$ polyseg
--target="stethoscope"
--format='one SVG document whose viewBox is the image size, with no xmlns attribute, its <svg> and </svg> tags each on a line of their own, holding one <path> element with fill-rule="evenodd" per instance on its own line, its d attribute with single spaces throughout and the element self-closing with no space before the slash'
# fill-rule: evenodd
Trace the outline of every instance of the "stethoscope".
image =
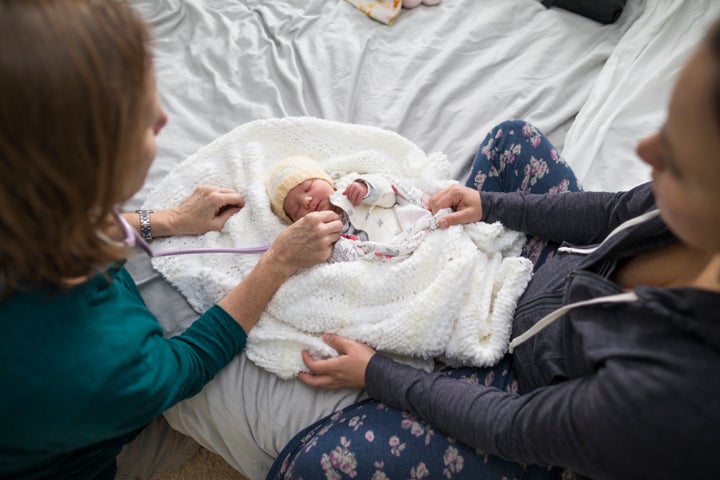
<svg viewBox="0 0 720 480">
<path fill-rule="evenodd" d="M 256 254 L 265 252 L 270 246 L 264 246 L 240 248 L 200 248 L 176 250 L 153 251 L 145 239 L 124 219 L 122 215 L 116 212 L 115 215 L 121 226 L 124 236 L 124 243 L 130 247 L 137 246 L 151 257 L 156 257 L 176 255 L 191 254 L 224 253 Z"/>
</svg>

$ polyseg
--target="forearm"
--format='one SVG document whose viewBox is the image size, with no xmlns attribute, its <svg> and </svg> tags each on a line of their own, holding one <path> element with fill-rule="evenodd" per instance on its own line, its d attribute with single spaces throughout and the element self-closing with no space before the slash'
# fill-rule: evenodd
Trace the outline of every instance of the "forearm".
<svg viewBox="0 0 720 480">
<path fill-rule="evenodd" d="M 178 371 L 171 374 L 173 378 L 168 387 L 168 400 L 171 404 L 195 394 L 208 382 L 245 347 L 247 336 L 240 325 L 216 304 L 208 310 L 189 326 L 181 335 L 164 340 L 172 346 L 172 357 L 158 360 L 153 364 L 159 364 L 168 370 L 174 361 L 178 363 Z"/>
<path fill-rule="evenodd" d="M 471 446 L 497 455 L 496 447 L 487 441 L 488 425 L 484 425 L 484 417 L 491 416 L 493 425 L 503 420 L 497 416 L 497 410 L 488 411 L 486 404 L 498 406 L 497 401 L 509 395 L 495 389 L 477 385 L 473 385 L 475 391 L 463 393 L 457 390 L 467 388 L 469 384 L 448 377 L 440 373 L 427 373 L 409 366 L 400 364 L 380 354 L 375 354 L 368 364 L 365 375 L 365 383 L 367 392 L 370 397 L 399 409 L 416 414 L 446 434 L 458 439 Z M 492 397 L 499 397 L 493 402 Z"/>
<path fill-rule="evenodd" d="M 566 447 L 573 439 L 572 434 L 565 431 L 561 421 L 556 420 L 558 425 L 549 425 L 552 421 L 545 421 L 549 416 L 545 409 L 560 411 L 559 415 L 564 415 L 564 411 L 552 402 L 532 402 L 530 395 L 523 396 L 480 384 L 474 384 L 452 378 L 440 372 L 429 373 L 401 364 L 381 355 L 375 355 L 369 363 L 366 372 L 366 390 L 369 396 L 390 406 L 416 414 L 443 433 L 487 454 L 499 456 L 516 462 L 546 465 L 562 465 L 568 456 L 573 456 L 574 452 Z M 539 421 L 526 423 L 522 420 L 528 416 Z"/>
<path fill-rule="evenodd" d="M 277 258 L 275 250 L 272 246 L 261 258 L 259 262 L 247 276 L 220 301 L 219 305 L 239 323 L 247 334 L 256 323 L 274 294 L 287 279 L 295 272 L 295 268 L 287 265 Z"/>
<path fill-rule="evenodd" d="M 557 242 L 567 241 L 579 244 L 589 244 L 599 242 L 614 228 L 623 222 L 640 214 L 653 207 L 654 201 L 649 185 L 645 184 L 629 191 L 617 193 L 605 192 L 575 192 L 556 194 L 530 194 L 523 192 L 502 193 L 492 192 L 480 192 L 483 209 L 483 221 L 490 222 L 499 221 L 508 228 Z"/>
</svg>

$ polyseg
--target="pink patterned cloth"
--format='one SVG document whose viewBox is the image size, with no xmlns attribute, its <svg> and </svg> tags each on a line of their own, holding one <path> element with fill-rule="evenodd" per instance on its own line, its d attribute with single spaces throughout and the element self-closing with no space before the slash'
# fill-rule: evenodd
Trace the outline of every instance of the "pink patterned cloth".
<svg viewBox="0 0 720 480">
<path fill-rule="evenodd" d="M 399 14 L 402 8 L 402 0 L 346 0 L 371 18 L 387 25 L 391 25 Z"/>
</svg>

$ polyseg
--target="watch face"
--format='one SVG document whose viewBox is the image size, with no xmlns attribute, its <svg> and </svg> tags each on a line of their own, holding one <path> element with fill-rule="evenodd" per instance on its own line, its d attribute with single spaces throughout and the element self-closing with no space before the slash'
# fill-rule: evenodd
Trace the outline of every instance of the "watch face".
<svg viewBox="0 0 720 480">
<path fill-rule="evenodd" d="M 149 218 L 149 214 L 152 213 L 152 210 L 137 210 L 136 212 L 139 216 L 140 230 L 141 236 L 146 240 L 151 240 L 152 238 L 150 222 Z"/>
</svg>

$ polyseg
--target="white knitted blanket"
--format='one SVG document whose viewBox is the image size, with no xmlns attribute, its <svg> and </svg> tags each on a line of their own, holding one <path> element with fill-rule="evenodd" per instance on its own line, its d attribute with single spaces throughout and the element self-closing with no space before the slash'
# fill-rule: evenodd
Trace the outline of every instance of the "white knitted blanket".
<svg viewBox="0 0 720 480">
<path fill-rule="evenodd" d="M 518 256 L 525 236 L 505 229 L 499 224 L 475 224 L 432 231 L 409 258 L 389 263 L 372 260 L 323 264 L 300 271 L 288 280 L 275 294 L 256 326 L 250 331 L 246 355 L 257 364 L 284 378 L 291 378 L 304 368 L 300 352 L 306 348 L 319 357 L 338 355 L 320 339 L 324 332 L 333 332 L 368 343 L 380 351 L 422 359 L 439 357 L 452 364 L 491 365 L 500 359 L 507 349 L 514 309 L 531 276 L 531 262 Z M 158 209 L 175 206 L 201 183 L 237 189 L 245 196 L 246 206 L 229 220 L 223 230 L 202 235 L 163 238 L 152 241 L 155 250 L 213 247 L 235 247 L 268 245 L 286 226 L 271 212 L 264 183 L 273 165 L 288 155 L 309 155 L 337 176 L 348 172 L 383 173 L 406 179 L 428 193 L 451 184 L 447 160 L 440 152 L 427 155 L 408 140 L 392 132 L 374 127 L 348 124 L 307 117 L 292 117 L 248 122 L 214 141 L 181 163 L 149 194 L 144 207 Z M 256 254 L 203 254 L 153 258 L 153 266 L 186 297 L 194 309 L 201 313 L 218 301 L 250 271 L 260 257 Z"/>
</svg>

